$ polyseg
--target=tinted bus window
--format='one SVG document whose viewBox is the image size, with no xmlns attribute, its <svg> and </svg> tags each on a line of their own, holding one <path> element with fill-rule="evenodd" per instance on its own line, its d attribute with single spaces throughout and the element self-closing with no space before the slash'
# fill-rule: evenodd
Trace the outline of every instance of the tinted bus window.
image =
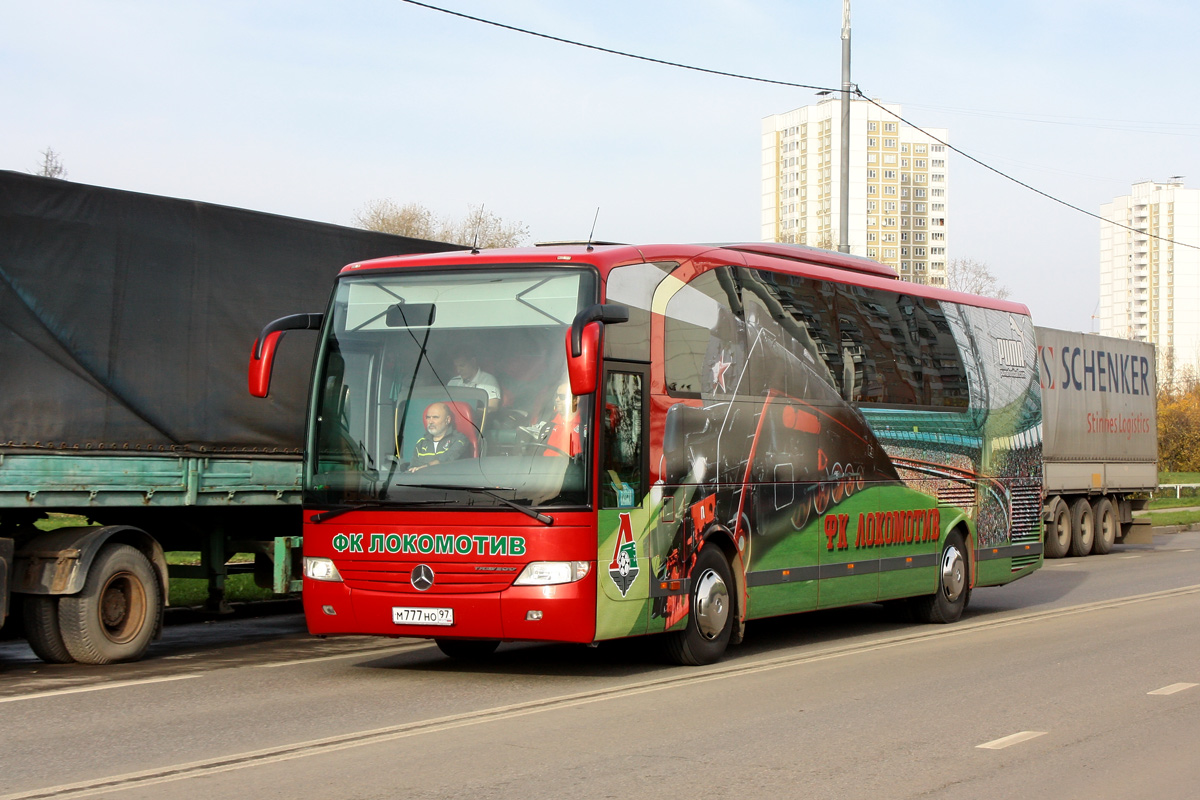
<svg viewBox="0 0 1200 800">
<path fill-rule="evenodd" d="M 664 338 L 666 388 L 671 395 L 686 397 L 733 394 L 736 390 L 744 363 L 744 326 L 740 317 L 740 306 L 729 267 L 719 267 L 695 277 L 692 281 L 680 287 L 665 305 Z"/>
<path fill-rule="evenodd" d="M 839 286 L 838 319 L 844 355 L 853 359 L 853 370 L 847 369 L 845 374 L 854 376 L 848 394 L 854 402 L 871 404 L 941 408 L 963 407 L 967 404 L 965 375 L 957 349 L 938 302 L 906 294 L 855 286 Z"/>
<path fill-rule="evenodd" d="M 780 347 L 789 353 L 791 359 L 803 364 L 830 387 L 840 393 L 841 353 L 834 344 L 836 333 L 835 318 L 831 310 L 833 292 L 827 284 L 809 279 L 757 270 L 743 270 L 742 285 L 742 299 L 745 306 L 747 319 L 759 327 L 771 330 L 777 339 Z M 787 390 L 798 397 L 803 393 L 792 388 Z"/>
<path fill-rule="evenodd" d="M 653 295 L 663 278 L 678 265 L 674 262 L 642 263 L 617 267 L 610 272 L 606 282 L 606 302 L 624 305 L 631 314 L 627 323 L 605 326 L 604 337 L 604 353 L 606 358 L 630 361 L 648 362 L 650 358 L 650 319 Z"/>
</svg>

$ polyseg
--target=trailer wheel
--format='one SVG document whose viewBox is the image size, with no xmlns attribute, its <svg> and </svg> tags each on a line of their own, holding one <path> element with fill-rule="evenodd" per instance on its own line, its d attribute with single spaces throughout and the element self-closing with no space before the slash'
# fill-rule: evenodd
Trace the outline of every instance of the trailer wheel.
<svg viewBox="0 0 1200 800">
<path fill-rule="evenodd" d="M 67 649 L 60 631 L 58 603 L 59 596 L 33 595 L 24 595 L 22 599 L 23 619 L 27 642 L 39 659 L 47 663 L 58 664 L 73 663 L 74 659 Z"/>
<path fill-rule="evenodd" d="M 448 657 L 460 660 L 469 661 L 481 660 L 491 655 L 498 648 L 499 640 L 486 640 L 452 639 L 439 638 L 435 640 L 437 647 Z"/>
<path fill-rule="evenodd" d="M 1108 554 L 1112 549 L 1118 533 L 1119 523 L 1113 504 L 1109 498 L 1101 496 L 1092 505 L 1092 510 L 1094 525 L 1094 538 L 1091 550 L 1093 554 L 1101 555 Z"/>
<path fill-rule="evenodd" d="M 59 623 L 66 648 L 77 662 L 90 664 L 105 664 L 120 661 L 133 661 L 141 658 L 153 637 L 162 609 L 162 594 L 150 562 L 138 549 L 125 544 L 108 544 L 99 552 L 89 571 L 80 594 L 63 596 L 59 601 Z"/>
<path fill-rule="evenodd" d="M 969 564 L 961 533 L 954 531 L 948 536 L 939 560 L 938 589 L 934 594 L 910 599 L 909 604 L 913 616 L 918 622 L 943 624 L 957 621 L 966 607 L 970 591 Z"/>
<path fill-rule="evenodd" d="M 667 634 L 666 644 L 667 654 L 675 663 L 691 666 L 710 664 L 721 658 L 731 637 L 735 614 L 729 588 L 733 583 L 730 565 L 721 549 L 711 542 L 701 548 L 692 572 L 692 584 L 686 628 Z"/>
<path fill-rule="evenodd" d="M 1080 557 L 1090 555 L 1095 535 L 1094 519 L 1091 504 L 1087 497 L 1079 497 L 1071 504 L 1071 542 L 1070 555 Z"/>
<path fill-rule="evenodd" d="M 1044 546 L 1046 558 L 1063 558 L 1068 554 L 1071 542 L 1071 518 L 1070 509 L 1066 502 L 1059 496 L 1055 496 L 1050 504 L 1050 521 L 1046 524 Z"/>
</svg>

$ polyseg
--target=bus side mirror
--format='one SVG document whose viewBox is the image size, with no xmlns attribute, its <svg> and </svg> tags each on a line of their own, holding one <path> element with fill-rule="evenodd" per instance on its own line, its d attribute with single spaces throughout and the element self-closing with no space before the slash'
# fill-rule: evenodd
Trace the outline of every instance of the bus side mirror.
<svg viewBox="0 0 1200 800">
<path fill-rule="evenodd" d="M 253 346 L 249 363 L 248 378 L 248 386 L 250 394 L 255 397 L 266 398 L 269 392 L 274 355 L 281 337 L 287 330 L 320 330 L 323 320 L 324 314 L 296 314 L 277 319 L 265 326 Z"/>
<path fill-rule="evenodd" d="M 602 323 L 615 324 L 629 321 L 629 310 L 623 306 L 597 304 L 578 312 L 567 335 L 567 357 L 568 375 L 572 392 L 576 396 L 592 394 L 596 390 L 598 379 L 598 367 L 600 355 L 600 338 Z"/>
</svg>

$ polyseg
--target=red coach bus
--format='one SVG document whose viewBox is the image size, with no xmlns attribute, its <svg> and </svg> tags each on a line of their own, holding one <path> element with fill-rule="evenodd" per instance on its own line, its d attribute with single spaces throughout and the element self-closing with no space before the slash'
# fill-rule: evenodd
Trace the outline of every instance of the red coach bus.
<svg viewBox="0 0 1200 800">
<path fill-rule="evenodd" d="M 742 636 L 749 619 L 866 602 L 903 601 L 922 621 L 954 622 L 976 587 L 1009 583 L 1041 565 L 1041 417 L 1033 329 L 1025 306 L 901 282 L 891 269 L 866 259 L 799 246 L 755 243 L 717 246 L 580 244 L 397 257 L 353 264 L 342 270 L 326 314 L 297 314 L 268 324 L 255 346 L 250 367 L 251 393 L 266 397 L 275 347 L 285 330 L 317 329 L 321 338 L 313 373 L 304 472 L 304 608 L 311 633 L 430 637 L 450 656 L 481 657 L 510 640 L 580 642 L 659 633 L 680 664 L 711 663 Z"/>
</svg>

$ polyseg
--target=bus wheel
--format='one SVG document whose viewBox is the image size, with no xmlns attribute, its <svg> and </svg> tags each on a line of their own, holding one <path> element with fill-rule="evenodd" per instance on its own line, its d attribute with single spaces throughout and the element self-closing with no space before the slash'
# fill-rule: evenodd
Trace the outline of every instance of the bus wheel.
<svg viewBox="0 0 1200 800">
<path fill-rule="evenodd" d="M 1091 504 L 1087 497 L 1083 496 L 1076 499 L 1071 506 L 1071 542 L 1070 555 L 1080 557 L 1090 555 L 1095 535 L 1094 519 Z"/>
<path fill-rule="evenodd" d="M 59 596 L 26 595 L 22 597 L 23 619 L 27 642 L 38 658 L 47 663 L 58 664 L 73 663 L 74 659 L 64 644 L 60 630 L 58 608 Z"/>
<path fill-rule="evenodd" d="M 161 590 L 149 560 L 137 548 L 122 544 L 109 544 L 102 549 L 89 569 L 83 589 L 79 594 L 62 596 L 59 601 L 59 624 L 65 646 L 76 661 L 87 664 L 103 664 L 141 659 L 155 633 L 162 607 Z"/>
<path fill-rule="evenodd" d="M 461 660 L 470 661 L 481 660 L 491 655 L 498 648 L 499 640 L 440 639 L 435 639 L 436 646 L 448 657 Z"/>
<path fill-rule="evenodd" d="M 1071 519 L 1070 510 L 1066 502 L 1060 496 L 1055 496 L 1050 505 L 1050 521 L 1046 524 L 1044 545 L 1046 558 L 1062 558 L 1066 556 L 1070 548 L 1071 538 Z"/>
<path fill-rule="evenodd" d="M 1094 527 L 1094 537 L 1091 550 L 1092 554 L 1103 555 L 1109 553 L 1114 545 L 1119 525 L 1113 504 L 1109 498 L 1101 496 L 1092 504 L 1092 512 Z"/>
<path fill-rule="evenodd" d="M 938 588 L 934 594 L 910 599 L 910 607 L 914 617 L 918 622 L 942 624 L 958 620 L 966 606 L 970 590 L 969 569 L 966 552 L 961 534 L 956 530 L 948 536 L 939 561 Z"/>
<path fill-rule="evenodd" d="M 684 630 L 668 634 L 667 653 L 677 664 L 695 666 L 709 664 L 719 660 L 729 643 L 735 616 L 729 588 L 733 584 L 730 566 L 720 548 L 711 543 L 701 548 L 692 572 L 692 586 L 687 624 Z"/>
</svg>

